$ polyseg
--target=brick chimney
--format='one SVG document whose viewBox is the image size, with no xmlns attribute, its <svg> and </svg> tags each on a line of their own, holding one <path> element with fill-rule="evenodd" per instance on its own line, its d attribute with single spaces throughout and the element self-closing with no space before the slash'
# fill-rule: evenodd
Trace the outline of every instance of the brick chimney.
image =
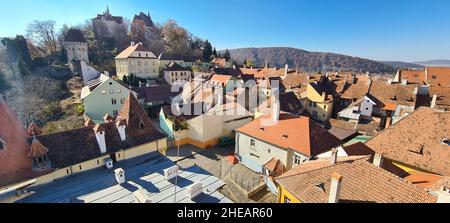
<svg viewBox="0 0 450 223">
<path fill-rule="evenodd" d="M 329 194 L 329 198 L 328 203 L 338 203 L 339 201 L 341 188 L 342 180 L 342 176 L 335 172 L 335 173 L 332 174 L 331 179 L 330 189 Z"/>
</svg>

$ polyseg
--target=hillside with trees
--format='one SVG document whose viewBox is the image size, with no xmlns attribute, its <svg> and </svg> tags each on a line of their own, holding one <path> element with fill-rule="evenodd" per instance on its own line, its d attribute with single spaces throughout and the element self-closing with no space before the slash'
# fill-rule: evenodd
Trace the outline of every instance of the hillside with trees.
<svg viewBox="0 0 450 223">
<path fill-rule="evenodd" d="M 311 52 L 300 49 L 279 47 L 271 47 L 269 48 L 245 48 L 228 50 L 221 53 L 226 53 L 229 51 L 233 60 L 240 64 L 246 63 L 256 66 L 264 66 L 267 62 L 270 66 L 283 67 L 286 63 L 292 68 L 297 68 L 308 72 L 329 71 L 347 71 L 381 73 L 391 73 L 395 72 L 395 68 L 383 63 L 367 59 L 332 53 L 316 52 Z"/>
</svg>

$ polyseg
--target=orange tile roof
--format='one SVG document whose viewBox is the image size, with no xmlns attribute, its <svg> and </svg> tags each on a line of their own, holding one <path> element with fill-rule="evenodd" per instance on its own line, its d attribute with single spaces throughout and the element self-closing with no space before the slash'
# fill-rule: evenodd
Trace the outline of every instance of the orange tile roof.
<svg viewBox="0 0 450 223">
<path fill-rule="evenodd" d="M 445 178 L 444 176 L 433 174 L 426 173 L 417 171 L 409 172 L 409 176 L 405 177 L 404 179 L 413 184 L 426 189 L 430 189 L 434 188 L 434 189 L 438 189 L 440 187 L 435 188 L 437 184 L 439 184 L 439 182 Z"/>
<path fill-rule="evenodd" d="M 402 105 L 415 106 L 416 100 L 417 100 L 416 95 L 414 91 L 417 85 L 404 85 L 397 83 L 388 84 L 387 81 L 373 80 L 369 92 L 370 94 L 380 101 L 385 104 L 392 103 L 397 105 L 401 104 Z"/>
<path fill-rule="evenodd" d="M 302 202 L 307 203 L 326 203 L 328 200 L 328 195 L 330 190 L 331 178 L 333 174 L 338 174 L 342 177 L 340 194 L 339 199 L 340 203 L 351 202 L 400 203 L 436 203 L 437 197 L 418 187 L 370 163 L 365 159 L 360 157 L 349 157 L 343 161 L 339 159 L 335 165 L 330 164 L 329 159 L 312 161 L 301 164 L 276 179 L 279 184 Z"/>
<path fill-rule="evenodd" d="M 448 145 L 442 143 L 442 139 L 450 137 L 450 112 L 440 112 L 430 108 L 425 107 L 421 107 L 414 112 L 375 136 L 365 144 L 378 153 L 383 155 L 389 159 L 416 167 L 417 168 L 431 172 L 444 175 L 450 175 L 450 149 Z"/>
<path fill-rule="evenodd" d="M 444 87 L 450 87 L 450 67 L 427 67 L 426 70 L 428 81 L 429 82 L 433 85 L 443 86 Z"/>
<path fill-rule="evenodd" d="M 400 80 L 398 81 L 407 80 L 409 84 L 410 83 L 424 84 L 426 82 L 425 75 L 425 71 L 423 70 L 415 70 L 408 69 L 404 70 L 400 70 L 399 72 L 400 76 Z"/>
<path fill-rule="evenodd" d="M 364 97 L 364 95 L 368 93 L 370 85 L 371 80 L 367 78 L 361 77 L 356 77 L 355 79 L 355 83 L 353 83 L 353 79 L 349 79 L 348 81 L 349 85 L 342 95 L 341 98 L 352 99 L 359 99 Z"/>
<path fill-rule="evenodd" d="M 309 117 L 299 116 L 288 114 L 280 114 L 279 121 L 273 126 L 264 126 L 263 120 L 267 119 L 271 119 L 271 115 L 266 115 L 259 118 L 236 130 L 236 131 L 274 145 L 282 149 L 291 149 L 309 157 L 313 157 L 320 154 L 328 151 L 337 146 L 342 144 L 342 142 L 322 127 L 313 121 Z"/>
<path fill-rule="evenodd" d="M 227 75 L 223 75 L 215 74 L 211 77 L 210 82 L 214 83 L 218 83 L 222 85 L 223 86 L 225 86 L 232 77 L 233 76 Z"/>
</svg>

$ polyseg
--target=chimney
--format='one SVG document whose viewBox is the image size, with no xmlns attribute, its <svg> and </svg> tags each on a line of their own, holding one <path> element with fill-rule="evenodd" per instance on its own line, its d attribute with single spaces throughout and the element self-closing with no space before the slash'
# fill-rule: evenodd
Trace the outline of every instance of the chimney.
<svg viewBox="0 0 450 223">
<path fill-rule="evenodd" d="M 289 65 L 287 64 L 285 64 L 285 68 L 284 77 L 286 77 L 288 73 L 289 67 Z"/>
<path fill-rule="evenodd" d="M 106 153 L 107 152 L 106 148 L 105 135 L 105 131 L 104 127 L 98 124 L 94 127 L 94 131 L 98 145 L 102 154 Z"/>
<path fill-rule="evenodd" d="M 326 92 L 322 92 L 322 97 L 325 102 L 326 99 Z"/>
<path fill-rule="evenodd" d="M 271 104 L 272 112 L 272 120 L 276 122 L 280 121 L 279 120 L 280 114 L 280 107 L 279 103 L 276 98 L 277 97 L 273 97 L 271 98 L 272 102 Z"/>
<path fill-rule="evenodd" d="M 236 70 L 236 65 L 233 65 L 233 70 Z"/>
<path fill-rule="evenodd" d="M 132 46 L 136 45 L 135 44 L 135 42 L 133 41 L 129 44 Z"/>
<path fill-rule="evenodd" d="M 373 164 L 376 166 L 381 168 L 381 167 L 383 163 L 383 155 L 377 153 L 374 155 Z"/>
<path fill-rule="evenodd" d="M 125 171 L 121 168 L 117 168 L 119 169 L 114 170 L 115 176 L 115 178 L 118 184 L 122 184 L 125 183 Z"/>
<path fill-rule="evenodd" d="M 437 193 L 438 197 L 437 203 L 450 203 L 450 189 L 446 186 L 448 185 L 442 185 Z"/>
<path fill-rule="evenodd" d="M 431 103 L 431 108 L 435 108 L 436 107 L 437 99 L 438 95 L 433 95 Z"/>
<path fill-rule="evenodd" d="M 338 203 L 339 201 L 341 186 L 342 180 L 342 176 L 335 172 L 335 173 L 332 174 L 331 179 L 332 177 L 331 181 L 329 194 L 329 198 L 328 203 Z"/>
<path fill-rule="evenodd" d="M 104 71 L 104 75 L 108 77 L 110 77 L 110 75 L 108 71 Z"/>
<path fill-rule="evenodd" d="M 336 154 L 338 154 L 338 150 L 335 148 L 333 148 L 331 152 L 330 162 L 332 165 L 336 164 L 338 155 Z"/>
<path fill-rule="evenodd" d="M 389 78 L 387 82 L 389 86 L 390 85 L 391 85 L 393 80 L 390 78 Z"/>
<path fill-rule="evenodd" d="M 406 86 L 408 82 L 408 80 L 407 79 L 403 79 L 401 82 L 402 85 Z"/>
<path fill-rule="evenodd" d="M 121 141 L 125 141 L 126 139 L 126 121 L 121 119 L 116 122 L 116 126 L 118 130 L 121 140 Z"/>
</svg>

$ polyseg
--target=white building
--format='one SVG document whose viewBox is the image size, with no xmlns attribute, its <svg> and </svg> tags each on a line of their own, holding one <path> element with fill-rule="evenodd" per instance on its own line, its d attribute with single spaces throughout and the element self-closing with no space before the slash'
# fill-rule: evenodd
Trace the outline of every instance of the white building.
<svg viewBox="0 0 450 223">
<path fill-rule="evenodd" d="M 77 29 L 70 29 L 66 35 L 63 44 L 65 51 L 66 49 L 67 59 L 68 63 L 70 63 L 78 61 L 84 61 L 89 64 L 88 51 L 88 46 L 87 42 L 82 33 L 81 30 Z"/>
<path fill-rule="evenodd" d="M 92 19 L 92 21 L 94 32 L 97 38 L 115 38 L 116 40 L 122 37 L 127 35 L 126 27 L 123 21 L 123 17 L 117 16 L 112 16 L 110 13 L 109 6 L 106 11 L 102 14 L 98 14 L 97 17 Z"/>
<path fill-rule="evenodd" d="M 130 46 L 119 54 L 115 59 L 116 63 L 116 67 L 117 75 L 120 79 L 123 79 L 123 76 L 132 74 L 137 76 L 141 78 L 145 78 L 147 79 L 151 78 L 155 78 L 159 76 L 159 69 L 158 58 L 149 50 L 140 43 L 135 44 L 134 42 L 131 42 Z"/>
</svg>

